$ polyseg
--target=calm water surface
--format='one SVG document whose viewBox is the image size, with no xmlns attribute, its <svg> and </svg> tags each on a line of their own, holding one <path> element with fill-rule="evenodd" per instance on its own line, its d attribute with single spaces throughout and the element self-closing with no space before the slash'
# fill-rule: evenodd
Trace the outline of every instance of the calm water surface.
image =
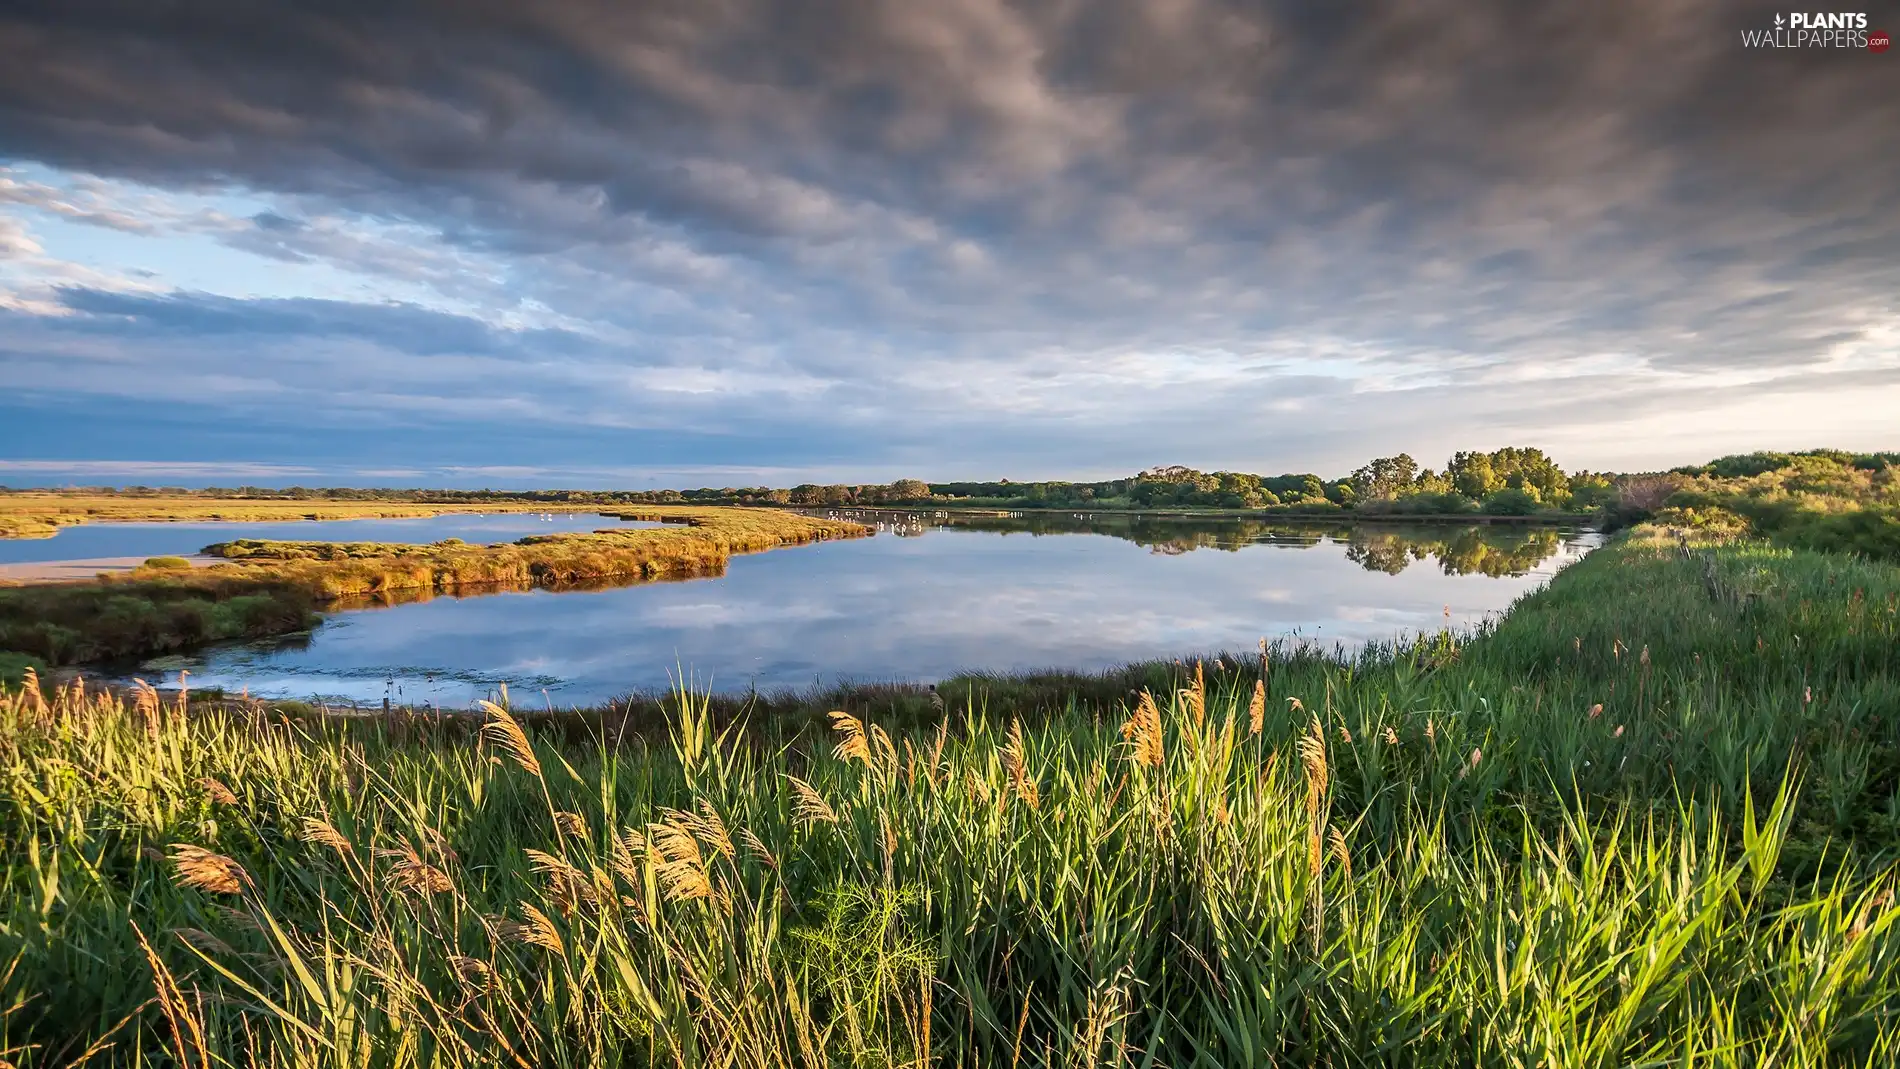
<svg viewBox="0 0 1900 1069">
<path fill-rule="evenodd" d="M 54 537 L 42 539 L 0 539 L 0 565 L 171 555 L 193 556 L 209 543 L 239 539 L 260 539 L 334 542 L 382 542 L 423 544 L 456 537 L 471 543 L 505 542 L 536 534 L 591 531 L 614 526 L 658 526 L 650 523 L 632 523 L 592 513 L 498 513 L 494 514 L 450 514 L 416 518 L 265 522 L 148 522 L 88 524 L 62 528 Z"/>
<path fill-rule="evenodd" d="M 146 664 L 148 674 L 189 668 L 193 683 L 266 696 L 467 707 L 505 681 L 518 699 L 559 706 L 597 704 L 636 689 L 664 688 L 676 672 L 719 690 L 771 689 L 848 681 L 935 680 L 958 672 L 1104 668 L 1135 660 L 1253 649 L 1260 638 L 1292 637 L 1347 647 L 1450 624 L 1466 626 L 1502 609 L 1597 544 L 1595 536 L 1576 531 L 1437 528 L 1360 531 L 1277 528 L 1243 522 L 1021 521 L 909 516 L 867 538 L 736 556 L 724 576 L 590 591 L 518 591 L 336 612 L 309 637 L 267 646 L 234 646 Z"/>
</svg>

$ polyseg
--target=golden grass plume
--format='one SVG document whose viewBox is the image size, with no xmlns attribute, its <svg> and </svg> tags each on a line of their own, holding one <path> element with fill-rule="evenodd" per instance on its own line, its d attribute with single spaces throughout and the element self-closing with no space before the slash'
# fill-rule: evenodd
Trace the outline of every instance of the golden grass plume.
<svg viewBox="0 0 1900 1069">
<path fill-rule="evenodd" d="M 1130 747 L 1130 758 L 1137 766 L 1160 768 L 1165 762 L 1165 748 L 1160 713 L 1151 693 L 1143 689 L 1136 709 L 1120 731 Z"/>
<path fill-rule="evenodd" d="M 1002 762 L 1008 775 L 1012 790 L 1031 810 L 1040 809 L 1039 790 L 1035 779 L 1028 774 L 1024 757 L 1024 742 L 1020 719 L 1014 719 L 1011 724 L 1006 743 L 1000 752 Z"/>
<path fill-rule="evenodd" d="M 300 838 L 305 842 L 326 847 L 342 855 L 348 856 L 353 853 L 352 844 L 341 832 L 328 822 L 319 818 L 308 817 L 303 820 Z"/>
<path fill-rule="evenodd" d="M 690 901 L 713 898 L 714 891 L 699 840 L 688 825 L 679 819 L 683 815 L 674 810 L 665 821 L 648 825 L 649 855 L 663 892 L 670 901 Z"/>
<path fill-rule="evenodd" d="M 192 844 L 181 843 L 173 845 L 171 856 L 176 872 L 176 880 L 180 885 L 215 894 L 239 894 L 252 884 L 249 874 L 232 858 Z"/>
<path fill-rule="evenodd" d="M 400 848 L 377 851 L 377 855 L 393 862 L 386 878 L 390 887 L 398 891 L 422 895 L 447 893 L 454 890 L 454 886 L 446 872 L 424 861 L 412 842 L 404 841 Z"/>
<path fill-rule="evenodd" d="M 861 760 L 867 769 L 873 766 L 873 757 L 863 724 L 859 719 L 842 710 L 837 710 L 827 714 L 834 730 L 838 732 L 840 738 L 833 751 L 834 757 L 842 761 Z"/>
<path fill-rule="evenodd" d="M 198 785 L 205 791 L 208 798 L 215 804 L 227 806 L 235 806 L 239 804 L 239 799 L 231 789 L 216 778 L 210 777 L 204 777 L 198 780 Z"/>
<path fill-rule="evenodd" d="M 524 729 L 506 708 L 493 702 L 483 700 L 478 704 L 489 717 L 482 729 L 482 736 L 512 758 L 519 767 L 533 776 L 541 777 L 542 769 Z"/>
<path fill-rule="evenodd" d="M 786 774 L 782 777 L 788 782 L 792 789 L 795 818 L 802 824 L 826 823 L 835 825 L 839 820 L 839 816 L 810 783 L 798 777 Z"/>
</svg>

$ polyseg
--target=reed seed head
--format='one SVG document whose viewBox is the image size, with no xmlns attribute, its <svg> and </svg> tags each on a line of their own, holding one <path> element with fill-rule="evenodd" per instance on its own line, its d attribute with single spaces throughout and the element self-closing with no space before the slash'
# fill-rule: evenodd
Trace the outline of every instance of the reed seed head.
<svg viewBox="0 0 1900 1069">
<path fill-rule="evenodd" d="M 649 855 L 664 893 L 670 901 L 689 901 L 712 898 L 713 890 L 699 842 L 688 826 L 675 815 L 664 822 L 648 825 Z"/>
<path fill-rule="evenodd" d="M 880 763 L 887 777 L 894 780 L 898 766 L 898 756 L 896 748 L 889 734 L 879 725 L 870 725 L 869 734 L 873 755 Z"/>
<path fill-rule="evenodd" d="M 1165 751 L 1160 713 L 1151 693 L 1143 689 L 1135 711 L 1120 731 L 1130 746 L 1130 759 L 1138 766 L 1160 768 L 1165 762 Z"/>
<path fill-rule="evenodd" d="M 1464 766 L 1460 771 L 1459 778 L 1463 778 L 1476 770 L 1479 766 L 1483 757 L 1481 749 L 1474 747 Z"/>
<path fill-rule="evenodd" d="M 629 829 L 613 839 L 610 865 L 614 871 L 629 887 L 636 888 L 642 886 L 643 882 L 639 866 L 647 851 L 645 838 L 638 830 Z"/>
<path fill-rule="evenodd" d="M 301 837 L 304 842 L 324 846 L 342 855 L 349 855 L 353 853 L 352 844 L 334 826 L 323 820 L 312 817 L 303 820 Z"/>
<path fill-rule="evenodd" d="M 762 864 L 768 868 L 776 871 L 779 867 L 777 858 L 750 828 L 745 828 L 740 830 L 739 837 L 740 841 L 751 855 Z"/>
<path fill-rule="evenodd" d="M 1000 751 L 1001 759 L 1009 778 L 1012 788 L 1018 797 L 1033 810 L 1039 808 L 1039 791 L 1036 781 L 1028 775 L 1025 764 L 1023 736 L 1020 720 L 1015 718 L 1011 724 L 1006 745 Z"/>
<path fill-rule="evenodd" d="M 378 856 L 391 860 L 393 864 L 386 878 L 389 885 L 394 890 L 421 895 L 447 893 L 454 890 L 453 883 L 444 871 L 424 861 L 413 844 L 405 841 L 400 848 L 378 851 Z"/>
<path fill-rule="evenodd" d="M 542 769 L 524 729 L 505 707 L 483 699 L 479 704 L 489 717 L 482 730 L 482 736 L 508 755 L 523 770 L 538 778 L 542 776 Z"/>
<path fill-rule="evenodd" d="M 527 919 L 513 928 L 512 935 L 518 941 L 528 945 L 537 946 L 560 955 L 565 951 L 564 942 L 557 927 L 551 918 L 532 904 L 523 903 L 522 907 Z"/>
<path fill-rule="evenodd" d="M 577 904 L 584 903 L 592 905 L 599 901 L 594 888 L 590 886 L 587 877 L 575 866 L 560 857 L 535 849 L 527 849 L 523 852 L 528 858 L 532 869 L 549 881 L 550 897 L 562 905 L 563 911 L 569 911 Z"/>
<path fill-rule="evenodd" d="M 868 740 L 862 723 L 859 719 L 842 710 L 830 712 L 829 718 L 835 731 L 839 734 L 840 740 L 833 749 L 834 757 L 842 761 L 860 760 L 868 770 L 873 765 L 873 758 Z"/>
<path fill-rule="evenodd" d="M 488 965 L 478 959 L 461 955 L 452 955 L 448 960 L 455 972 L 458 980 L 469 991 L 478 991 L 486 989 L 492 976 L 492 971 Z"/>
<path fill-rule="evenodd" d="M 228 957 L 235 956 L 236 952 L 229 944 L 211 933 L 195 928 L 184 927 L 172 929 L 172 933 L 184 942 L 203 953 Z"/>
<path fill-rule="evenodd" d="M 697 814 L 678 814 L 702 841 L 729 860 L 736 856 L 736 851 L 726 825 L 716 810 L 705 798 L 698 801 Z"/>
<path fill-rule="evenodd" d="M 1309 732 L 1298 741 L 1298 748 L 1306 773 L 1309 791 L 1308 798 L 1309 816 L 1316 815 L 1319 801 L 1325 794 L 1329 781 L 1329 767 L 1323 731 L 1316 717 L 1310 721 Z"/>
<path fill-rule="evenodd" d="M 793 790 L 795 818 L 802 824 L 827 823 L 837 823 L 840 817 L 812 785 L 798 777 L 787 774 L 783 776 Z"/>
<path fill-rule="evenodd" d="M 216 804 L 228 806 L 235 806 L 239 804 L 239 798 L 224 784 L 213 777 L 205 777 L 198 781 L 199 786 L 204 789 L 209 799 Z"/>
<path fill-rule="evenodd" d="M 171 859 L 176 869 L 176 879 L 179 884 L 209 893 L 222 894 L 240 894 L 252 882 L 246 871 L 232 858 L 192 844 L 173 845 Z"/>
</svg>

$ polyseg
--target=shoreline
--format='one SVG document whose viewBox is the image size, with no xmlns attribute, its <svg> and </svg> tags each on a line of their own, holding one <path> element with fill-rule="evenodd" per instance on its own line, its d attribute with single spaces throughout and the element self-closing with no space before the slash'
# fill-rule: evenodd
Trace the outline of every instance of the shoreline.
<svg viewBox="0 0 1900 1069">
<path fill-rule="evenodd" d="M 1009 508 L 934 504 L 914 506 L 798 505 L 753 506 L 800 512 L 855 512 L 894 515 L 944 514 L 999 518 L 1046 516 L 1070 516 L 1081 518 L 1136 517 L 1186 520 L 1197 519 L 1244 520 L 1267 522 L 1398 525 L 1413 524 L 1451 524 L 1596 528 L 1603 518 L 1597 513 L 1540 514 L 1527 516 L 1492 515 L 1475 513 L 1369 514 L 1344 509 L 1337 511 L 1280 511 L 1269 509 L 1102 509 L 1043 507 Z"/>
<path fill-rule="evenodd" d="M 60 494 L 0 493 L 0 539 L 45 539 L 55 537 L 62 528 L 93 524 L 230 522 L 241 523 L 433 518 L 441 515 L 499 513 L 591 513 L 609 517 L 621 510 L 598 503 L 569 505 L 500 502 L 475 504 L 451 503 L 369 503 L 335 499 L 292 500 L 265 498 L 228 498 L 206 499 L 171 497 L 72 497 L 64 500 L 86 503 L 82 506 L 62 506 Z"/>
<path fill-rule="evenodd" d="M 37 562 L 0 563 L 0 587 L 81 583 L 97 581 L 101 575 L 122 575 L 137 571 L 151 558 L 143 556 L 96 557 Z M 193 569 L 207 568 L 224 562 L 219 559 L 202 554 L 172 555 L 188 562 Z"/>
</svg>

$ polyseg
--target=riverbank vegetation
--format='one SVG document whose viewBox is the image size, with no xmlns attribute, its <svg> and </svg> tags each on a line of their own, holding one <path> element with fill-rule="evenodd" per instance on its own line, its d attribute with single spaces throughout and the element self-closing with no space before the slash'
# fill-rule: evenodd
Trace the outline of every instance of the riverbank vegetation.
<svg viewBox="0 0 1900 1069">
<path fill-rule="evenodd" d="M 142 569 L 90 583 L 60 583 L 0 588 L 0 650 L 31 657 L 48 666 L 73 665 L 177 651 L 217 641 L 266 638 L 315 627 L 319 600 L 310 590 L 281 578 L 214 569 L 184 571 Z"/>
<path fill-rule="evenodd" d="M 431 719 L 291 719 L 253 703 L 210 713 L 155 694 L 25 689 L 0 702 L 5 896 L 0 898 L 0 1047 L 19 1066 L 68 1064 L 81 1055 L 193 1065 L 1159 1065 L 1892 1064 L 1900 1049 L 1900 569 L 1863 558 L 1643 527 L 1575 565 L 1493 625 L 1352 655 L 1284 645 L 1097 676 L 951 680 L 937 689 L 877 688 L 798 717 L 680 693 L 635 724 L 569 718 L 557 727 L 496 706 L 467 731 Z"/>
<path fill-rule="evenodd" d="M 1758 453 L 1729 457 L 1698 467 L 1679 469 L 1660 479 L 1649 493 L 1668 492 L 1656 508 L 1647 513 L 1666 521 L 1709 529 L 1751 533 L 1789 546 L 1857 553 L 1889 560 L 1900 560 L 1900 454 L 1853 454 L 1829 449 L 1803 453 Z"/>
<path fill-rule="evenodd" d="M 258 638 L 305 629 L 315 622 L 313 610 L 338 599 L 373 597 L 408 591 L 452 591 L 484 586 L 557 586 L 717 573 L 734 554 L 870 533 L 864 526 L 775 510 L 654 507 L 625 518 L 666 521 L 669 527 L 533 536 L 511 543 L 483 546 L 451 540 L 426 545 L 236 541 L 206 547 L 228 563 L 185 572 L 160 564 L 82 584 L 44 584 L 0 589 L 0 648 L 61 665 L 160 653 L 233 638 Z"/>
<path fill-rule="evenodd" d="M 1628 474 L 1564 470 L 1539 448 L 1507 447 L 1491 451 L 1456 451 L 1439 471 L 1421 465 L 1408 454 L 1374 458 L 1341 478 L 1309 473 L 1269 475 L 1161 466 L 1125 478 L 1092 482 L 995 480 L 935 482 L 904 478 L 890 483 L 706 488 L 641 491 L 573 490 L 520 491 L 334 488 L 88 488 L 69 492 L 0 490 L 0 537 L 49 536 L 62 524 L 115 519 L 280 519 L 426 515 L 446 511 L 616 508 L 662 504 L 1122 511 L 1239 510 L 1286 517 L 1546 517 L 1574 519 L 1605 515 L 1619 525 L 1642 521 L 1674 493 L 1685 492 L 1681 507 L 1733 511 L 1764 532 L 1772 530 L 1818 548 L 1884 544 L 1898 454 L 1820 450 L 1736 455 L 1667 472 Z"/>
<path fill-rule="evenodd" d="M 1505 448 L 1491 452 L 1459 452 L 1451 458 L 1442 474 L 1421 466 L 1407 454 L 1374 459 L 1343 478 L 1328 479 L 1309 473 L 1272 476 L 1225 471 L 1205 472 L 1177 465 L 1151 468 L 1129 478 L 1094 482 L 954 482 L 926 484 L 910 479 L 884 486 L 801 486 L 772 493 L 772 502 L 799 505 L 903 504 L 927 502 L 934 506 L 1030 509 L 1146 510 L 1205 509 L 1280 511 L 1293 514 L 1434 515 L 1486 514 L 1516 516 L 1550 513 L 1590 514 L 1613 499 L 1613 477 L 1591 472 L 1566 473 L 1536 448 Z"/>
<path fill-rule="evenodd" d="M 457 512 L 576 510 L 575 504 L 508 499 L 480 503 L 290 498 L 286 497 L 240 498 L 182 491 L 163 493 L 118 492 L 106 487 L 77 492 L 0 492 L 0 538 L 51 538 L 63 526 L 102 522 L 225 521 L 280 522 L 286 521 L 422 517 Z M 577 506 L 593 512 L 592 506 Z"/>
</svg>

